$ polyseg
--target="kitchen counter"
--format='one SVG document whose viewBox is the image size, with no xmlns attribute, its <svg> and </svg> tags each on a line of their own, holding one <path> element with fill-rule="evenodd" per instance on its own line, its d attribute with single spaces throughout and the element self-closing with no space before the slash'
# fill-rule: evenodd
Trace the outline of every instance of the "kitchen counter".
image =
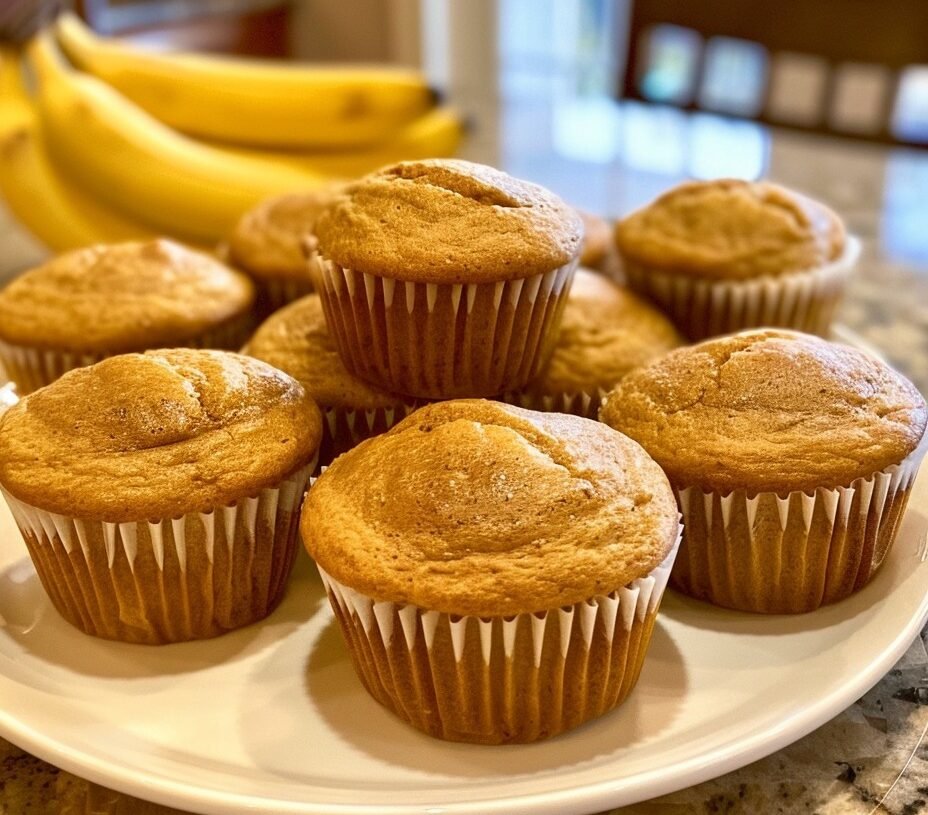
<svg viewBox="0 0 928 815">
<path fill-rule="evenodd" d="M 825 201 L 843 215 L 850 231 L 862 238 L 865 253 L 838 319 L 878 348 L 924 392 L 928 392 L 928 152 L 891 150 L 883 147 L 766 130 L 753 125 L 632 105 L 614 106 L 608 138 L 589 138 L 589 125 L 571 133 L 568 114 L 581 121 L 588 111 L 581 107 L 566 112 L 528 103 L 504 107 L 502 127 L 477 130 L 467 155 L 496 163 L 513 173 L 550 186 L 575 205 L 613 217 L 627 212 L 685 176 L 768 176 Z M 768 757 L 718 779 L 618 811 L 626 815 L 682 815 L 686 813 L 804 813 L 862 815 L 875 812 L 909 815 L 928 810 L 928 751 L 923 738 L 928 727 L 928 656 L 925 630 L 895 667 L 863 698 L 807 737 Z M 0 740 L 0 813 L 132 813 L 136 815 L 170 812 L 114 793 L 60 771 Z M 38 261 L 44 252 L 0 213 L 0 280 Z"/>
</svg>

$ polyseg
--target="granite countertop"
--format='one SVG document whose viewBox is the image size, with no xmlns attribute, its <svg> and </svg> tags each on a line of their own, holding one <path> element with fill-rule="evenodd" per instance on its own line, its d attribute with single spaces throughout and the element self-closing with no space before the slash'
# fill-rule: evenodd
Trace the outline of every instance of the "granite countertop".
<svg viewBox="0 0 928 815">
<path fill-rule="evenodd" d="M 626 212 L 686 175 L 767 175 L 827 202 L 843 215 L 850 230 L 862 238 L 865 254 L 838 319 L 878 348 L 928 393 L 928 154 L 763 130 L 755 127 L 633 108 L 621 114 L 644 128 L 643 135 L 626 126 L 614 155 L 583 156 L 549 135 L 550 108 L 513 106 L 507 113 L 507 142 L 484 130 L 470 147 L 470 154 L 552 187 L 576 205 L 611 216 Z M 711 781 L 654 800 L 617 810 L 625 815 L 683 815 L 687 813 L 816 813 L 820 815 L 868 815 L 875 812 L 909 815 L 928 810 L 928 749 L 923 738 L 928 727 L 928 656 L 925 629 L 894 668 L 863 698 L 802 740 L 744 768 Z M 104 789 L 58 770 L 0 739 L 0 813 L 143 815 L 172 812 Z M 0 279 L 42 258 L 42 251 L 0 212 Z M 704 128 L 716 128 L 716 145 L 693 162 L 693 144 L 706 145 Z M 635 155 L 636 137 L 649 140 L 646 161 Z M 659 161 L 662 149 L 669 158 Z"/>
</svg>

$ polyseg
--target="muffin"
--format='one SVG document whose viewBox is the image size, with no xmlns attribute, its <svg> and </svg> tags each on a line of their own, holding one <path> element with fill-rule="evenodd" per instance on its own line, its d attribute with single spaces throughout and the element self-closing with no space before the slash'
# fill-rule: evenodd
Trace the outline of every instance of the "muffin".
<svg viewBox="0 0 928 815">
<path fill-rule="evenodd" d="M 336 188 L 332 187 L 312 191 L 285 194 L 266 200 L 242 216 L 228 240 L 225 250 L 228 262 L 251 277 L 257 288 L 257 312 L 263 317 L 313 290 L 303 250 L 303 240 L 312 232 L 317 216 L 333 199 Z"/>
<path fill-rule="evenodd" d="M 254 291 L 249 279 L 210 257 L 166 240 L 94 246 L 67 252 L 11 281 L 0 293 L 0 362 L 23 395 L 55 380 L 66 371 L 118 354 L 168 346 L 239 348 L 249 332 Z"/>
<path fill-rule="evenodd" d="M 772 183 L 720 180 L 684 183 L 616 224 L 616 240 L 628 286 L 652 299 L 671 316 L 678 327 L 693 340 L 749 328 L 779 326 L 826 335 L 860 250 L 859 241 L 846 235 L 839 217 L 824 205 Z"/>
<path fill-rule="evenodd" d="M 617 261 L 612 228 L 604 219 L 583 210 L 577 210 L 583 223 L 584 231 L 580 260 L 580 266 L 601 272 L 613 279 L 618 278 Z"/>
<path fill-rule="evenodd" d="M 299 381 L 320 408 L 324 419 L 318 466 L 326 466 L 336 456 L 355 446 L 358 442 L 383 432 L 410 413 L 416 406 L 415 400 L 382 391 L 354 377 L 347 371 L 338 354 L 326 324 L 319 296 L 313 293 L 293 303 L 272 315 L 262 324 L 242 352 L 264 361 L 289 374 Z"/>
<path fill-rule="evenodd" d="M 280 601 L 295 556 L 299 508 L 321 435 L 321 414 L 301 385 L 289 376 L 257 360 L 229 352 L 173 349 L 117 356 L 70 372 L 11 407 L 0 419 L 0 487 L 23 536 L 45 590 L 64 619 L 88 634 L 125 642 L 159 644 L 214 636 L 266 617 Z"/>
<path fill-rule="evenodd" d="M 685 532 L 671 581 L 688 595 L 730 608 L 767 613 L 802 613 L 841 599 L 864 586 L 878 570 L 892 546 L 925 447 L 926 403 L 913 385 L 882 362 L 858 350 L 799 333 L 767 330 L 742 333 L 675 350 L 648 366 L 628 374 L 605 401 L 600 419 L 641 443 L 667 473 L 682 508 Z"/>
<path fill-rule="evenodd" d="M 679 538 L 678 512 L 665 475 L 637 444 L 600 423 L 567 415 L 537 413 L 493 402 L 463 399 L 424 406 L 387 432 L 338 457 L 311 488 L 301 519 L 302 538 L 318 566 L 360 679 L 376 700 L 415 727 L 443 739 L 481 743 L 527 742 L 550 737 L 610 710 L 624 700 L 637 681 Z"/>
<path fill-rule="evenodd" d="M 576 273 L 564 311 L 559 336 L 550 360 L 541 374 L 521 392 L 505 394 L 504 401 L 537 410 L 571 413 L 593 419 L 597 418 L 603 396 L 629 371 L 682 344 L 684 340 L 664 315 L 626 289 L 596 273 L 580 268 Z"/>
<path fill-rule="evenodd" d="M 312 272 L 336 346 L 350 373 L 391 392 L 433 399 L 490 395 L 521 387 L 535 375 L 551 351 L 581 246 L 582 224 L 577 214 L 550 192 L 489 167 L 456 159 L 403 162 L 380 170 L 351 185 L 319 216 L 310 246 Z"/>
</svg>

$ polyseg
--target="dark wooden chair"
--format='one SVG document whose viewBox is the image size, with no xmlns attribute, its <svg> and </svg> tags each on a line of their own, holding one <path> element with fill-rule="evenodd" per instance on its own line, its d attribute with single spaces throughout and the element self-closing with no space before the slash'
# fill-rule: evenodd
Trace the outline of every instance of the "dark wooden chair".
<svg viewBox="0 0 928 815">
<path fill-rule="evenodd" d="M 688 109 L 705 110 L 814 131 L 895 143 L 928 145 L 928 8 L 926 0 L 777 0 L 712 0 L 708 2 L 686 2 L 682 0 L 632 0 L 628 51 L 621 93 L 628 98 L 664 102 Z M 725 100 L 725 84 L 737 86 L 739 81 L 753 91 L 754 99 Z M 670 61 L 670 71 L 689 71 L 690 77 L 661 75 L 655 60 Z"/>
</svg>

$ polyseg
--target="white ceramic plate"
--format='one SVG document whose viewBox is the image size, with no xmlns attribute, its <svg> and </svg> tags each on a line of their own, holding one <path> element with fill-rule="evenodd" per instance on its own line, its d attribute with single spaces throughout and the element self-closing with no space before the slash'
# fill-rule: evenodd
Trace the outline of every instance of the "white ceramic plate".
<svg viewBox="0 0 928 815">
<path fill-rule="evenodd" d="M 589 813 L 657 796 L 736 769 L 796 740 L 837 714 L 875 684 L 903 653 L 928 616 L 928 471 L 916 483 L 899 539 L 876 579 L 855 597 L 813 613 L 794 617 L 763 617 L 720 610 L 667 592 L 639 685 L 619 711 L 548 742 L 527 746 L 483 747 L 439 742 L 408 727 L 371 701 L 355 677 L 313 566 L 302 558 L 283 605 L 264 623 L 211 641 L 155 648 L 110 643 L 84 636 L 63 622 L 46 599 L 6 505 L 0 500 L 0 735 L 44 759 L 93 781 L 145 799 L 200 813 L 351 813 L 380 814 L 497 813 Z"/>
<path fill-rule="evenodd" d="M 651 797 L 733 770 L 803 736 L 854 701 L 889 669 L 921 627 L 928 613 L 928 563 L 924 562 L 928 527 L 928 472 L 918 480 L 897 545 L 872 584 L 847 601 L 801 617 L 765 617 L 727 612 L 668 593 L 639 685 L 620 710 L 563 737 L 531 746 L 483 747 L 442 743 L 408 728 L 369 699 L 354 675 L 312 565 L 303 559 L 283 606 L 265 623 L 212 641 L 156 648 L 115 644 L 89 638 L 68 627 L 47 601 L 5 505 L 0 516 L 0 735 L 65 769 L 130 794 L 201 813 L 587 813 Z"/>
</svg>

